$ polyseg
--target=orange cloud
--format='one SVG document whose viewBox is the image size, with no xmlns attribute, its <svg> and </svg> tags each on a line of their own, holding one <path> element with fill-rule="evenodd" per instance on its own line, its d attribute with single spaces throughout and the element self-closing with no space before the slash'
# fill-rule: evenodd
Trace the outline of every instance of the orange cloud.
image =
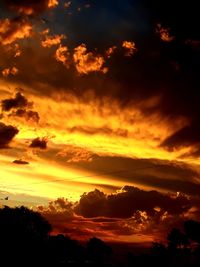
<svg viewBox="0 0 200 267">
<path fill-rule="evenodd" d="M 20 46 L 18 43 L 11 43 L 11 44 L 4 46 L 5 51 L 8 53 L 12 54 L 14 57 L 15 58 L 19 57 L 19 55 L 20 57 L 22 52 Z"/>
<path fill-rule="evenodd" d="M 60 45 L 58 49 L 57 49 L 55 53 L 55 57 L 57 61 L 62 63 L 66 68 L 69 68 L 69 63 L 70 65 L 69 58 L 69 52 L 67 47 L 65 46 Z"/>
<path fill-rule="evenodd" d="M 24 1 L 22 0 L 17 1 L 13 0 L 5 0 L 5 3 L 8 8 L 13 11 L 19 14 L 28 15 L 28 16 L 33 15 L 35 15 L 43 12 L 47 9 L 56 7 L 59 3 L 59 1 L 57 0 L 39 0 L 35 1 L 29 0 Z"/>
<path fill-rule="evenodd" d="M 107 52 L 105 53 L 107 58 L 110 58 L 113 53 L 114 53 L 117 48 L 117 46 L 113 46 L 109 48 L 105 51 Z"/>
<path fill-rule="evenodd" d="M 161 24 L 157 24 L 156 33 L 160 35 L 161 40 L 165 42 L 170 42 L 174 40 L 175 38 L 175 36 L 170 36 L 170 32 L 169 34 L 170 29 L 168 28 L 164 28 L 164 26 L 163 28 Z"/>
<path fill-rule="evenodd" d="M 63 93 L 59 94 L 54 93 L 53 98 L 47 97 L 40 97 L 32 96 L 31 98 L 34 103 L 34 107 L 40 115 L 40 123 L 37 128 L 37 134 L 34 129 L 28 125 L 20 124 L 24 131 L 20 133 L 19 138 L 34 138 L 37 136 L 56 136 L 53 141 L 58 144 L 69 144 L 85 148 L 90 151 L 96 153 L 100 152 L 104 153 L 143 158 L 152 158 L 172 160 L 178 160 L 180 156 L 189 150 L 184 148 L 170 152 L 160 145 L 164 140 L 183 127 L 189 122 L 181 117 L 177 117 L 176 121 L 172 124 L 167 118 L 163 119 L 162 115 L 157 113 L 151 114 L 143 114 L 141 109 L 152 105 L 153 100 L 143 101 L 138 103 L 134 103 L 122 108 L 119 102 L 110 98 L 98 99 L 88 93 L 84 97 L 87 101 L 80 100 L 79 98 L 72 95 Z M 12 123 L 14 118 L 4 118 L 5 123 Z"/>
<path fill-rule="evenodd" d="M 6 45 L 11 44 L 20 39 L 24 39 L 32 36 L 32 25 L 27 21 L 26 20 L 17 18 L 18 19 L 6 19 L 0 20 L 0 42 L 2 45 Z"/>
<path fill-rule="evenodd" d="M 15 53 L 14 57 L 19 57 L 21 55 L 22 51 L 20 49 L 19 44 L 15 44 L 14 49 L 15 47 Z"/>
<path fill-rule="evenodd" d="M 93 55 L 95 54 L 91 52 L 87 52 L 87 49 L 85 44 L 81 44 L 81 45 L 75 48 L 74 51 L 73 57 L 76 69 L 77 70 L 79 74 L 87 74 L 91 72 L 98 72 L 107 73 L 108 69 L 109 68 L 104 67 L 104 65 L 105 61 L 103 57 L 99 55 Z"/>
<path fill-rule="evenodd" d="M 137 50 L 135 43 L 130 41 L 123 41 L 122 46 L 126 51 L 125 56 L 132 57 L 130 56 L 135 55 L 133 54 L 138 51 Z"/>
<path fill-rule="evenodd" d="M 12 68 L 6 68 L 2 70 L 2 74 L 4 77 L 8 77 L 10 75 L 16 75 L 17 74 L 19 70 L 15 67 L 10 67 Z"/>
<path fill-rule="evenodd" d="M 137 235 L 143 235 L 143 241 L 155 240 L 159 238 L 164 240 L 166 234 L 173 225 L 179 225 L 185 220 L 192 217 L 196 219 L 199 218 L 199 209 L 194 208 L 193 204 L 194 199 L 189 199 L 183 195 L 178 196 L 160 193 L 156 191 L 145 191 L 135 187 L 125 186 L 120 191 L 113 194 L 106 194 L 96 189 L 96 190 L 83 194 L 78 202 L 73 203 L 64 198 L 59 198 L 54 201 L 50 201 L 48 206 L 40 206 L 36 208 L 43 216 L 47 218 L 52 225 L 54 233 L 64 233 L 72 237 L 85 240 L 94 235 L 105 240 L 131 240 L 137 239 Z M 195 210 L 195 214 L 191 214 L 190 210 Z M 196 203 L 198 206 L 199 200 Z"/>
<path fill-rule="evenodd" d="M 55 35 L 53 36 L 46 36 L 45 40 L 43 40 L 41 44 L 42 44 L 42 46 L 46 48 L 51 48 L 49 47 L 55 46 L 61 44 L 61 41 L 66 37 L 63 35 Z"/>
<path fill-rule="evenodd" d="M 60 156 L 66 158 L 68 163 L 74 162 L 72 163 L 81 162 L 91 162 L 93 159 L 94 154 L 87 150 L 83 148 L 72 146 L 69 145 L 68 147 L 58 153 L 57 156 Z"/>
<path fill-rule="evenodd" d="M 48 8 L 52 8 L 56 7 L 59 3 L 59 1 L 57 0 L 48 0 Z"/>
</svg>

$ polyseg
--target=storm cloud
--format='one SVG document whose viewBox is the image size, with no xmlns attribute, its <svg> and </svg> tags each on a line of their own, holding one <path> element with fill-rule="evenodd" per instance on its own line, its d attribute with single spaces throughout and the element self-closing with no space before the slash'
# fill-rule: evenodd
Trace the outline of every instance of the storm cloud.
<svg viewBox="0 0 200 267">
<path fill-rule="evenodd" d="M 4 148 L 8 147 L 9 144 L 15 136 L 16 135 L 18 134 L 19 130 L 15 127 L 11 125 L 5 125 L 5 124 L 0 122 L 0 148 Z"/>
</svg>

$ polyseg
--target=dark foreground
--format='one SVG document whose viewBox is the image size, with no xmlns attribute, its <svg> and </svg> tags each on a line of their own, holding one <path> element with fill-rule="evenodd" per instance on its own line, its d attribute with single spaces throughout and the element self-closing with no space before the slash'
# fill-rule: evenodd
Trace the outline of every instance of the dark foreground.
<svg viewBox="0 0 200 267">
<path fill-rule="evenodd" d="M 139 250 L 132 246 L 107 244 L 98 238 L 91 238 L 86 244 L 81 244 L 77 241 L 63 235 L 58 235 L 54 236 L 50 235 L 51 229 L 51 225 L 38 213 L 32 211 L 24 207 L 14 208 L 5 207 L 0 210 L 0 266 L 92 266 L 119 266 L 148 267 L 146 266 L 179 267 L 200 267 L 200 222 L 190 220 L 185 222 L 183 232 L 177 229 L 172 229 L 168 235 L 167 246 L 160 243 L 153 243 L 150 249 L 143 250 Z"/>
</svg>

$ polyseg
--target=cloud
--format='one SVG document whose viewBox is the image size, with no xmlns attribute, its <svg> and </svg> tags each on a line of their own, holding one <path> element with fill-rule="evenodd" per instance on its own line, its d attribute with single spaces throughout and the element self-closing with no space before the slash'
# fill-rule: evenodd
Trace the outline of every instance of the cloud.
<svg viewBox="0 0 200 267">
<path fill-rule="evenodd" d="M 22 93 L 18 92 L 17 92 L 13 98 L 4 99 L 1 101 L 1 105 L 3 114 L 2 114 L 4 117 L 4 112 L 6 112 L 6 115 L 9 117 L 14 117 L 23 118 L 27 121 L 31 121 L 37 123 L 39 123 L 40 117 L 38 112 L 30 109 L 33 108 L 33 102 L 28 101 L 28 100 Z"/>
<path fill-rule="evenodd" d="M 61 228 L 63 230 L 65 227 L 66 229 L 66 224 L 67 224 L 72 221 L 72 220 L 74 216 L 73 207 L 73 203 L 64 198 L 58 198 L 58 199 L 54 201 L 50 201 L 48 206 L 45 206 L 41 205 L 37 207 L 37 211 L 39 211 L 43 216 L 47 218 L 49 222 L 53 225 L 54 229 L 53 230 L 55 233 L 57 229 L 59 233 Z"/>
<path fill-rule="evenodd" d="M 116 129 L 114 130 L 106 126 L 97 128 L 98 127 L 82 126 L 75 126 L 71 128 L 68 128 L 68 131 L 72 133 L 75 132 L 83 133 L 87 135 L 103 134 L 104 135 L 114 135 L 123 137 L 127 137 L 128 135 L 128 131 L 125 129 Z"/>
<path fill-rule="evenodd" d="M 19 14 L 30 15 L 36 15 L 42 13 L 47 10 L 47 9 L 56 7 L 58 4 L 58 0 L 34 0 L 36 1 L 30 0 L 16 0 L 18 1 L 12 0 L 4 0 L 5 3 L 8 8 L 13 11 Z"/>
<path fill-rule="evenodd" d="M 32 121 L 36 123 L 39 123 L 40 117 L 38 112 L 37 111 L 22 109 L 17 109 L 16 111 L 12 111 L 12 113 L 8 115 L 10 116 L 14 116 L 22 118 L 25 118 L 26 121 Z"/>
<path fill-rule="evenodd" d="M 105 53 L 107 58 L 108 58 L 112 57 L 110 56 L 113 55 L 117 48 L 117 46 L 111 46 L 113 47 L 109 47 L 106 51 Z"/>
<path fill-rule="evenodd" d="M 69 68 L 70 61 L 69 60 L 69 52 L 67 46 L 64 46 L 60 45 L 59 48 L 58 47 L 55 53 L 55 59 L 59 62 L 60 62 L 67 68 Z"/>
<path fill-rule="evenodd" d="M 43 47 L 48 48 L 52 48 L 50 47 L 55 46 L 61 44 L 61 41 L 66 37 L 63 35 L 58 35 L 48 36 L 48 35 L 44 38 L 46 39 L 41 42 L 43 43 L 41 43 Z"/>
<path fill-rule="evenodd" d="M 14 58 L 20 57 L 22 53 L 21 46 L 17 43 L 12 43 L 3 47 L 5 51 L 5 53 L 9 54 L 8 55 L 12 54 Z"/>
<path fill-rule="evenodd" d="M 32 103 L 27 100 L 20 92 L 17 92 L 14 98 L 5 99 L 1 101 L 2 111 L 6 111 L 6 112 L 11 110 L 12 109 L 20 108 L 31 107 L 32 105 Z"/>
<path fill-rule="evenodd" d="M 95 54 L 91 52 L 87 52 L 87 48 L 85 44 L 81 44 L 81 45 L 75 48 L 74 51 L 73 57 L 76 69 L 77 70 L 79 74 L 87 74 L 91 72 L 98 72 L 107 73 L 108 69 L 105 67 L 104 66 L 105 61 L 103 57 L 99 55 L 95 55 Z"/>
<path fill-rule="evenodd" d="M 175 38 L 175 36 L 171 36 L 169 32 L 171 30 L 168 28 L 161 27 L 163 26 L 161 24 L 157 24 L 156 33 L 159 34 L 160 37 L 162 41 L 166 42 L 170 42 L 174 40 Z"/>
<path fill-rule="evenodd" d="M 73 215 L 73 204 L 71 202 L 64 198 L 59 198 L 53 201 L 50 201 L 48 206 L 47 207 L 43 206 L 38 206 L 38 210 L 44 213 L 45 213 L 58 212 L 56 213 L 62 212 L 64 211 L 67 216 L 70 217 Z"/>
<path fill-rule="evenodd" d="M 66 158 L 68 163 L 88 162 L 91 162 L 93 160 L 94 154 L 86 149 L 78 147 L 68 145 L 64 150 L 63 150 L 57 153 L 57 156 L 61 157 Z"/>
<path fill-rule="evenodd" d="M 33 33 L 32 25 L 25 19 L 19 18 L 9 19 L 8 18 L 0 20 L 0 44 L 4 45 L 8 45 L 14 43 L 15 41 L 31 37 Z"/>
<path fill-rule="evenodd" d="M 25 165 L 29 164 L 30 163 L 24 160 L 20 159 L 18 160 L 14 160 L 13 162 L 14 164 Z"/>
<path fill-rule="evenodd" d="M 193 145 L 199 145 L 200 141 L 200 126 L 198 121 L 191 123 L 191 124 L 184 127 L 167 138 L 165 139 L 161 145 L 162 146 L 167 148 L 168 149 L 176 149 L 181 147 L 185 147 Z"/>
<path fill-rule="evenodd" d="M 2 70 L 2 74 L 4 77 L 8 77 L 10 75 L 16 75 L 17 74 L 19 70 L 15 67 L 10 67 L 12 68 L 6 68 Z"/>
<path fill-rule="evenodd" d="M 145 191 L 135 187 L 125 185 L 122 189 L 114 194 L 106 194 L 98 190 L 96 190 L 83 194 L 77 203 L 73 203 L 64 198 L 60 198 L 54 201 L 51 201 L 47 207 L 43 206 L 38 207 L 38 211 L 49 220 L 53 227 L 53 233 L 63 233 L 80 240 L 85 240 L 95 235 L 100 238 L 111 241 L 115 240 L 127 240 L 129 235 L 133 239 L 142 234 L 144 240 L 165 240 L 167 232 L 173 227 L 179 227 L 183 222 L 189 218 L 197 219 L 200 215 L 200 211 L 197 207 L 200 200 L 193 200 L 188 198 L 183 195 L 175 195 L 163 194 L 156 191 Z"/>
<path fill-rule="evenodd" d="M 0 148 L 4 148 L 8 147 L 9 144 L 18 133 L 19 131 L 16 127 L 9 125 L 5 125 L 5 124 L 0 122 Z"/>
<path fill-rule="evenodd" d="M 49 0 L 48 2 L 48 6 L 49 8 L 53 8 L 57 6 L 59 4 L 59 0 Z"/>
<path fill-rule="evenodd" d="M 48 139 L 44 137 L 45 138 L 38 138 L 40 137 L 33 139 L 30 145 L 28 146 L 31 148 L 35 148 L 46 149 L 47 147 L 47 145 Z"/>
<path fill-rule="evenodd" d="M 108 156 L 99 154 L 100 155 L 94 154 L 91 162 L 84 161 L 75 163 L 71 163 L 75 168 L 79 168 L 84 171 L 89 172 L 95 173 L 99 176 L 105 176 L 109 175 L 112 179 L 111 183 L 120 181 L 126 184 L 131 184 L 137 186 L 143 186 L 146 188 L 158 190 L 175 193 L 180 192 L 190 196 L 198 196 L 200 188 L 199 181 L 200 179 L 199 172 L 194 168 L 188 164 L 177 162 L 161 160 L 145 159 L 122 157 L 112 155 Z"/>
<path fill-rule="evenodd" d="M 116 194 L 110 195 L 106 195 L 102 192 L 97 189 L 91 192 L 83 194 L 80 199 L 79 204 L 76 206 L 75 211 L 82 216 L 90 218 L 94 217 L 98 217 L 125 218 L 130 218 L 138 210 L 142 211 L 147 213 L 147 215 L 151 215 L 155 213 L 155 207 L 159 206 L 163 210 L 167 212 L 172 215 L 178 213 L 182 213 L 190 208 L 190 202 L 187 197 L 182 196 L 173 198 L 172 196 L 163 194 L 156 191 L 147 191 L 141 190 L 135 187 L 129 186 L 125 186 L 122 191 Z"/>
<path fill-rule="evenodd" d="M 132 56 L 137 52 L 137 49 L 135 43 L 130 41 L 123 41 L 122 46 L 125 50 L 126 52 L 125 51 L 125 56 L 131 57 Z"/>
<path fill-rule="evenodd" d="M 71 6 L 72 2 L 70 1 L 64 3 L 64 8 L 67 9 Z"/>
</svg>

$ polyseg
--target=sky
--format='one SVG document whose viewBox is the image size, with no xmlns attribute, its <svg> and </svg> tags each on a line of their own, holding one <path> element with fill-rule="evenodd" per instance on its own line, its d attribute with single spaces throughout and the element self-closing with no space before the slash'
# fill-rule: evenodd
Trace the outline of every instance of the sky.
<svg viewBox="0 0 200 267">
<path fill-rule="evenodd" d="M 165 239 L 167 231 L 173 227 L 179 227 L 184 220 L 191 218 L 200 220 L 200 131 L 199 87 L 200 53 L 199 18 L 196 0 L 185 3 L 176 1 L 138 0 L 71 0 L 5 0 L 0 2 L 0 204 L 9 206 L 24 205 L 38 211 L 50 221 L 54 233 L 63 233 L 73 238 L 84 240 L 95 236 L 107 241 L 142 243 L 148 243 Z"/>
</svg>

